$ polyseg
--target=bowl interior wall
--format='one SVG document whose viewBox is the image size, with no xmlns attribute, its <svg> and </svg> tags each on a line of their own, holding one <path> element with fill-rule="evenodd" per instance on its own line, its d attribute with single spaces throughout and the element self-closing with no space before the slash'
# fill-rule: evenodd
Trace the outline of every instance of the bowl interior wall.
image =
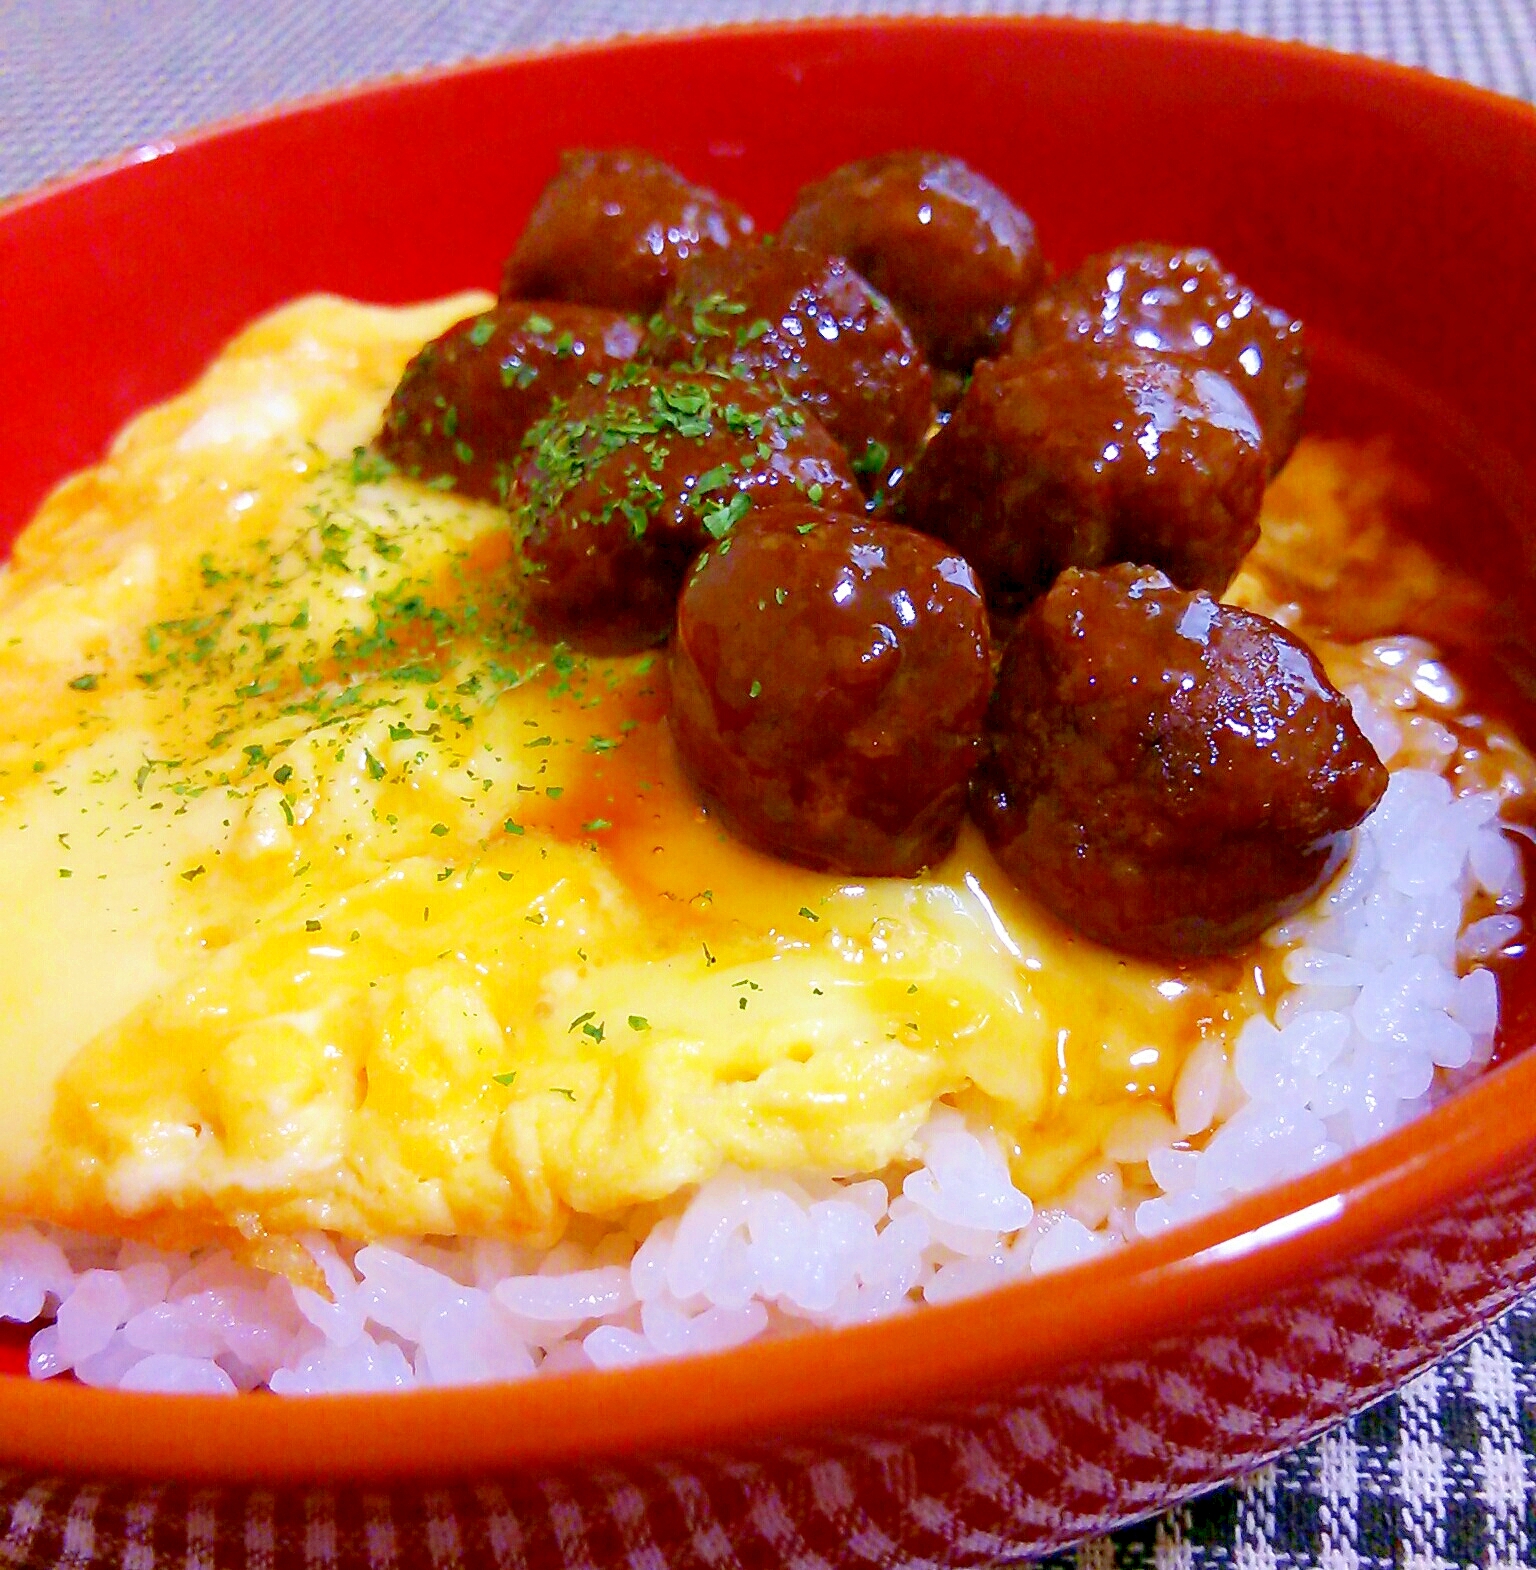
<svg viewBox="0 0 1536 1570">
<path fill-rule="evenodd" d="M 1448 556 L 1475 569 L 1499 594 L 1490 685 L 1533 737 L 1528 627 L 1536 626 L 1532 507 L 1536 492 L 1536 317 L 1527 300 L 1536 265 L 1536 118 L 1518 107 L 1342 58 L 1161 29 L 994 23 L 764 29 L 580 50 L 399 83 L 188 139 L 184 145 L 13 203 L 0 219 L 0 545 L 10 540 L 52 484 L 97 457 L 125 417 L 183 386 L 231 333 L 263 309 L 312 288 L 396 303 L 494 281 L 522 220 L 564 146 L 643 144 L 743 203 L 772 229 L 802 183 L 844 160 L 892 146 L 928 144 L 965 156 L 1032 212 L 1052 262 L 1064 269 L 1092 251 L 1139 237 L 1209 245 L 1256 290 L 1306 319 L 1316 343 L 1314 429 L 1395 436 L 1440 498 L 1415 524 Z M 1528 965 L 1511 996 L 1511 1043 L 1536 1040 L 1536 1003 Z M 0 1370 L 21 1368 L 21 1338 L 2 1333 Z"/>
</svg>

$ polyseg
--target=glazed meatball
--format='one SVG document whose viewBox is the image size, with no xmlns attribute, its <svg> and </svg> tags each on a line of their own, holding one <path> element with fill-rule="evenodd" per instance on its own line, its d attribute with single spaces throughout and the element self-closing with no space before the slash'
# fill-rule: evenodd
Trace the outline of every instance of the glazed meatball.
<svg viewBox="0 0 1536 1570">
<path fill-rule="evenodd" d="M 646 315 L 663 302 L 679 265 L 693 255 L 731 248 L 750 241 L 754 225 L 746 214 L 708 189 L 691 184 L 675 169 L 644 152 L 627 150 L 581 150 L 564 153 L 559 172 L 543 191 L 505 268 L 501 292 L 505 299 L 536 298 L 561 299 Z"/>
<path fill-rule="evenodd" d="M 521 459 L 520 444 L 528 429 L 548 411 L 553 398 L 567 398 L 594 376 L 604 378 L 635 355 L 643 335 L 637 323 L 614 312 L 567 304 L 509 302 L 460 323 L 423 348 L 408 365 L 391 398 L 377 446 L 402 471 L 429 481 L 450 481 L 463 494 L 505 504 L 512 475 Z"/>
<path fill-rule="evenodd" d="M 1046 589 L 1062 568 L 1138 560 L 1163 568 L 1180 587 L 1222 591 L 1256 538 L 1266 470 L 1258 423 L 1243 398 L 1221 373 L 1133 347 L 1066 345 L 1029 358 L 981 362 L 956 412 L 931 441 L 895 501 L 900 520 L 950 542 L 976 567 L 998 609 L 1015 610 Z"/>
<path fill-rule="evenodd" d="M 660 358 L 735 370 L 750 376 L 770 375 L 809 407 L 845 448 L 871 495 L 887 492 L 913 458 L 934 416 L 929 366 L 889 305 L 844 259 L 787 245 L 719 252 L 688 263 L 653 329 L 652 353 Z"/>
<path fill-rule="evenodd" d="M 1129 343 L 1193 359 L 1226 375 L 1241 391 L 1256 414 L 1265 437 L 1271 474 L 1282 466 L 1299 437 L 1307 379 L 1307 363 L 1300 322 L 1259 299 L 1208 251 L 1142 244 L 1095 256 L 1045 291 L 1020 320 L 1013 339 L 1013 352 L 1031 352 L 1063 342 Z"/>
<path fill-rule="evenodd" d="M 1103 573 L 1070 570 L 1029 610 L 1008 649 L 988 719 L 989 755 L 976 777 L 975 813 L 1005 870 L 1065 921 L 1110 947 L 1174 958 L 1233 950 L 1306 901 L 1341 862 L 1352 830 L 1386 789 L 1387 773 L 1308 649 L 1277 623 L 1173 586 L 1163 573 L 1123 564 Z"/>
<path fill-rule="evenodd" d="M 810 415 L 782 395 L 723 374 L 677 372 L 634 366 L 607 386 L 586 388 L 529 433 L 530 454 L 516 482 L 516 519 L 522 532 L 527 614 L 539 631 L 599 652 L 632 649 L 663 640 L 673 624 L 677 592 L 689 562 L 712 539 L 724 539 L 745 516 L 794 500 L 857 508 L 863 501 L 842 449 Z"/>
<path fill-rule="evenodd" d="M 1035 292 L 1043 278 L 1043 264 L 1031 220 L 1000 189 L 960 160 L 927 150 L 893 152 L 847 165 L 802 190 L 780 234 L 783 241 L 841 255 L 894 304 L 932 364 L 949 371 L 964 372 L 980 357 L 997 354 L 1006 342 L 1019 307 Z"/>
<path fill-rule="evenodd" d="M 802 506 L 752 520 L 696 562 L 679 601 L 673 646 L 670 724 L 683 762 L 703 796 L 733 832 L 766 852 L 811 867 L 858 875 L 913 875 L 949 851 L 961 821 L 992 682 L 988 626 L 978 583 L 965 561 L 914 531 Z"/>
</svg>

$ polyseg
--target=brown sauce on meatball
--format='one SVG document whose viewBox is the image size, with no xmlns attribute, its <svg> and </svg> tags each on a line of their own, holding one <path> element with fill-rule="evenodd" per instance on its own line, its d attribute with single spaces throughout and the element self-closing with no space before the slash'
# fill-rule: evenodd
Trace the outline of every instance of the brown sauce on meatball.
<svg viewBox="0 0 1536 1570">
<path fill-rule="evenodd" d="M 649 154 L 632 150 L 579 150 L 564 154 L 559 171 L 543 191 L 505 267 L 501 291 L 503 299 L 558 299 L 648 314 L 662 303 L 681 263 L 693 256 L 751 242 L 754 224 L 741 209 Z"/>
<path fill-rule="evenodd" d="M 981 573 L 994 607 L 1009 610 L 1048 588 L 1060 570 L 1135 559 L 1160 567 L 1183 587 L 1222 591 L 1257 536 L 1265 472 L 1261 434 L 1249 406 L 1221 374 L 1135 347 L 1068 344 L 1032 356 L 982 362 L 951 420 L 934 436 L 897 498 L 897 517 L 956 546 Z"/>
<path fill-rule="evenodd" d="M 1307 378 L 1307 363 L 1300 322 L 1263 301 L 1224 268 L 1209 251 L 1141 243 L 1095 256 L 1042 293 L 1020 320 L 1012 338 L 1011 352 L 1030 353 L 1061 343 L 1131 344 L 1199 362 L 1229 377 L 1253 408 L 1265 436 L 1271 475 L 1282 467 L 1299 438 Z"/>
<path fill-rule="evenodd" d="M 978 581 L 964 560 L 914 531 L 805 507 L 780 510 L 744 526 L 699 557 L 680 597 L 672 653 L 672 731 L 688 773 L 728 826 L 759 847 L 803 865 L 861 875 L 911 876 L 949 852 L 961 822 L 992 681 L 990 636 Z"/>
<path fill-rule="evenodd" d="M 584 388 L 529 432 L 530 451 L 513 494 L 529 575 L 525 582 L 526 610 L 539 631 L 603 652 L 638 648 L 664 640 L 673 623 L 678 592 L 690 561 L 709 541 L 724 537 L 748 514 L 790 501 L 825 501 L 828 505 L 861 506 L 862 496 L 842 450 L 815 420 L 781 394 L 717 372 L 673 372 L 638 366 L 604 386 Z"/>
<path fill-rule="evenodd" d="M 456 325 L 413 356 L 390 400 L 377 445 L 404 472 L 432 483 L 447 482 L 463 494 L 505 505 L 512 476 L 520 462 L 522 438 L 556 398 L 567 398 L 596 378 L 603 379 L 635 356 L 643 336 L 637 322 L 614 312 L 555 302 L 508 302 Z"/>
<path fill-rule="evenodd" d="M 1307 372 L 1297 322 L 1262 302 L 1206 252 L 1140 245 L 1098 256 L 1048 290 L 1029 218 L 960 161 L 916 150 L 850 164 L 803 191 L 778 243 L 756 244 L 746 215 L 644 153 L 569 154 L 508 262 L 504 288 L 583 304 L 502 305 L 424 349 L 396 391 L 379 445 L 411 472 L 511 506 L 525 573 L 521 605 L 533 630 L 601 655 L 672 640 L 665 731 L 706 809 L 746 842 L 790 862 L 862 876 L 913 875 L 952 848 L 967 798 L 1005 869 L 1074 928 L 1115 947 L 1180 959 L 1236 950 L 1315 891 L 1384 787 L 1385 773 L 1316 659 L 1277 623 L 1217 601 L 1256 540 L 1266 481 L 1295 445 Z M 989 707 L 996 634 L 1011 637 Z M 615 311 L 659 308 L 644 329 Z"/>
<path fill-rule="evenodd" d="M 842 258 L 785 244 L 707 255 L 687 264 L 654 327 L 647 353 L 667 363 L 676 360 L 774 379 L 809 408 L 844 446 L 870 494 L 887 492 L 916 455 L 935 414 L 929 366 L 891 306 Z"/>
<path fill-rule="evenodd" d="M 976 781 L 976 814 L 1004 868 L 1059 915 L 1099 941 L 1128 950 L 1176 957 L 1234 950 L 1305 901 L 1339 865 L 1351 830 L 1381 798 L 1388 776 L 1341 697 L 1303 643 L 1271 620 L 1178 588 L 1157 571 L 1122 564 L 1103 573 L 1069 570 L 1032 606 L 1007 650 L 988 722 L 990 753 Z"/>
<path fill-rule="evenodd" d="M 844 166 L 802 190 L 780 234 L 783 241 L 842 255 L 893 303 L 934 366 L 963 374 L 978 358 L 998 353 L 1005 344 L 1019 308 L 1036 291 L 1045 273 L 1032 221 L 1004 192 L 960 160 L 925 150 L 892 152 Z"/>
</svg>

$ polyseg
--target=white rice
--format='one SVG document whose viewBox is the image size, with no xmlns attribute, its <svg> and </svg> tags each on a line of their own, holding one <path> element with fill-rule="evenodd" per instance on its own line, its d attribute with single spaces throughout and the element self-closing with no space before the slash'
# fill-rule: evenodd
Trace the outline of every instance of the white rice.
<svg viewBox="0 0 1536 1570">
<path fill-rule="evenodd" d="M 1168 1112 L 1144 1105 L 1128 1113 L 1105 1139 L 1101 1160 L 1067 1194 L 1041 1206 L 1013 1186 L 998 1139 L 941 1105 L 920 1132 L 904 1173 L 847 1181 L 723 1171 L 667 1213 L 615 1227 L 589 1247 L 566 1242 L 543 1255 L 496 1241 L 374 1243 L 354 1251 L 318 1234 L 304 1241 L 328 1289 L 325 1295 L 237 1263 L 222 1251 L 185 1256 L 25 1223 L 0 1230 L 0 1319 L 45 1323 L 30 1337 L 30 1372 L 41 1379 L 68 1372 L 87 1384 L 141 1390 L 306 1393 L 502 1380 L 721 1349 L 810 1326 L 848 1324 L 955 1298 L 1070 1265 L 1136 1235 L 1147 1236 L 1324 1163 L 1418 1114 L 1487 1064 L 1498 1019 L 1498 984 L 1486 963 L 1521 937 L 1522 863 L 1499 808 L 1531 785 L 1532 762 L 1513 741 L 1459 717 L 1460 694 L 1427 645 L 1403 637 L 1340 653 L 1356 714 L 1393 776 L 1339 877 L 1310 908 L 1266 934 L 1285 983 L 1228 1043 L 1207 1039 L 1185 1061 Z"/>
</svg>

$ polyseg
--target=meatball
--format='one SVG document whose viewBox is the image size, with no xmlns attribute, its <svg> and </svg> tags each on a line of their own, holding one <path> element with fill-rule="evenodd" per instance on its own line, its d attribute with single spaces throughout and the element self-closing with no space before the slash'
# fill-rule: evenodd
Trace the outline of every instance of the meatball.
<svg viewBox="0 0 1536 1570">
<path fill-rule="evenodd" d="M 975 566 L 999 610 L 1013 609 L 1047 589 L 1061 568 L 1137 560 L 1162 568 L 1182 587 L 1222 591 L 1256 538 L 1266 470 L 1258 423 L 1242 396 L 1221 373 L 1130 346 L 1064 345 L 1029 358 L 981 362 L 956 412 L 932 440 L 895 500 L 900 520 L 949 541 Z"/>
<path fill-rule="evenodd" d="M 963 162 L 928 150 L 893 152 L 844 166 L 802 190 L 781 232 L 781 240 L 841 255 L 894 304 L 932 364 L 947 371 L 965 372 L 980 357 L 997 354 L 1007 341 L 1018 307 L 1034 293 L 1043 279 L 1043 264 L 1031 220 L 1001 190 Z"/>
<path fill-rule="evenodd" d="M 653 355 L 758 375 L 773 374 L 784 388 L 806 404 L 846 449 L 871 494 L 887 492 L 913 458 L 933 419 L 932 379 L 928 365 L 888 303 L 842 258 L 787 245 L 708 254 L 688 263 L 654 327 Z"/>
<path fill-rule="evenodd" d="M 407 366 L 389 404 L 377 445 L 402 471 L 431 481 L 449 480 L 464 494 L 505 504 L 524 435 L 557 397 L 565 399 L 595 376 L 603 378 L 636 355 L 643 334 L 637 323 L 614 312 L 567 304 L 509 302 L 455 325 L 420 351 Z"/>
<path fill-rule="evenodd" d="M 733 832 L 768 853 L 811 867 L 858 875 L 914 875 L 950 850 L 962 818 L 992 682 L 988 625 L 978 582 L 965 561 L 914 531 L 802 506 L 756 518 L 698 558 L 678 602 L 669 721 L 683 762 L 703 796 Z"/>
<path fill-rule="evenodd" d="M 1349 835 L 1386 789 L 1387 773 L 1355 723 L 1348 702 L 1334 689 L 1305 645 L 1269 619 L 1175 588 L 1160 571 L 1122 564 L 1106 572 L 1067 571 L 1022 621 L 1004 659 L 988 720 L 988 756 L 977 775 L 973 810 L 1005 870 L 1065 921 L 1101 942 L 1121 949 L 1177 958 L 1233 950 L 1306 901 L 1341 862 Z"/>
<path fill-rule="evenodd" d="M 635 366 L 607 386 L 585 388 L 529 432 L 530 454 L 516 482 L 516 517 L 523 535 L 527 616 L 540 631 L 600 651 L 630 650 L 663 640 L 673 624 L 677 592 L 689 562 L 711 539 L 724 539 L 746 514 L 793 500 L 859 508 L 862 497 L 843 451 L 812 416 L 782 395 L 715 372 L 685 373 Z"/>
<path fill-rule="evenodd" d="M 1238 386 L 1257 416 L 1265 438 L 1271 474 L 1282 466 L 1299 437 L 1307 379 L 1307 361 L 1300 322 L 1259 299 L 1208 251 L 1142 244 L 1095 256 L 1044 292 L 1019 322 L 1013 340 L 1014 352 L 1030 352 L 1066 341 L 1132 344 L 1186 357 L 1223 373 Z"/>
<path fill-rule="evenodd" d="M 754 223 L 742 210 L 707 189 L 690 183 L 676 170 L 647 153 L 629 150 L 581 150 L 564 153 L 559 171 L 542 193 L 504 269 L 501 297 L 562 299 L 647 315 L 663 302 L 680 263 L 697 254 L 727 249 L 751 241 Z"/>
</svg>

